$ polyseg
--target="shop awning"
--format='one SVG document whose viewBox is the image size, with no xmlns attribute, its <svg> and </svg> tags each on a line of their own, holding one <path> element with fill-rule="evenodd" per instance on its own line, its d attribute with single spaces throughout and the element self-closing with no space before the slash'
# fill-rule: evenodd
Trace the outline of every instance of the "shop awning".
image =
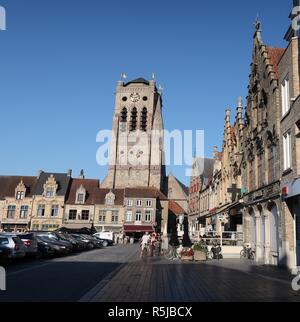
<svg viewBox="0 0 300 322">
<path fill-rule="evenodd" d="M 124 225 L 124 232 L 127 233 L 133 233 L 138 232 L 136 233 L 144 232 L 148 232 L 150 233 L 154 231 L 153 226 L 139 225 Z"/>
</svg>

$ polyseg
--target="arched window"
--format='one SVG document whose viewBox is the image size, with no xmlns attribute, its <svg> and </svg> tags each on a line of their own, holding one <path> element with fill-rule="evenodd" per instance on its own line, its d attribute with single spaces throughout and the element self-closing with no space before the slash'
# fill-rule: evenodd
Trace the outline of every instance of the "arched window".
<svg viewBox="0 0 300 322">
<path fill-rule="evenodd" d="M 147 130 L 147 109 L 148 108 L 144 107 L 141 114 L 141 130 L 146 132 Z"/>
<path fill-rule="evenodd" d="M 121 116 L 121 130 L 124 131 L 126 130 L 127 119 L 127 115 L 128 113 L 126 108 L 125 107 L 122 109 Z"/>
<path fill-rule="evenodd" d="M 137 109 L 134 107 L 132 110 L 131 115 L 130 130 L 131 131 L 136 131 L 137 127 Z"/>
</svg>

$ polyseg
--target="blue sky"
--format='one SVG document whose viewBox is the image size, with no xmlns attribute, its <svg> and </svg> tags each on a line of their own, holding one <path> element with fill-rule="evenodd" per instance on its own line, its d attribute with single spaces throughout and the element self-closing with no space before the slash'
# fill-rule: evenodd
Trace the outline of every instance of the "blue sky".
<svg viewBox="0 0 300 322">
<path fill-rule="evenodd" d="M 96 162 L 96 153 L 100 143 L 95 143 L 98 130 L 111 128 L 114 105 L 114 89 L 122 71 L 126 72 L 130 80 L 141 76 L 150 79 L 152 72 L 157 74 L 158 82 L 164 86 L 164 121 L 166 129 L 205 130 L 205 154 L 211 157 L 214 144 L 221 146 L 223 133 L 225 109 L 229 107 L 235 110 L 237 98 L 246 96 L 255 20 L 258 13 L 262 24 L 264 42 L 272 46 L 286 46 L 283 37 L 289 25 L 288 16 L 292 2 L 288 0 L 214 1 L 183 0 L 100 0 L 0 0 L 0 6 L 5 6 L 7 13 L 7 31 L 0 33 L 0 174 L 13 174 L 36 175 L 38 170 L 65 172 L 71 167 L 76 176 L 83 167 L 87 176 L 103 179 L 107 168 L 100 168 Z M 171 167 L 172 172 L 187 184 L 184 167 Z"/>
</svg>

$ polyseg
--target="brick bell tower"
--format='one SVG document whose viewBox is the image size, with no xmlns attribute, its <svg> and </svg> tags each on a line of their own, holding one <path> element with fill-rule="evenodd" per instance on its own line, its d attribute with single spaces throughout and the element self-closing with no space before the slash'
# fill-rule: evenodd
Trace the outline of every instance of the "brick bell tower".
<svg viewBox="0 0 300 322">
<path fill-rule="evenodd" d="M 106 188 L 147 187 L 154 187 L 162 191 L 165 175 L 165 167 L 163 163 L 164 156 L 163 143 L 162 95 L 157 88 L 155 79 L 148 81 L 142 78 L 137 79 L 126 83 L 122 80 L 117 83 L 115 103 L 115 108 L 113 120 L 112 137 L 109 154 L 110 160 L 108 174 L 100 187 Z"/>
</svg>

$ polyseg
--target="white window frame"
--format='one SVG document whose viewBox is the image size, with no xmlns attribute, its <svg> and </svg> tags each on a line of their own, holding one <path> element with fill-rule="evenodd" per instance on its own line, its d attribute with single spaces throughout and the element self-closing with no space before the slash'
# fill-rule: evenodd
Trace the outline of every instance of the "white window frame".
<svg viewBox="0 0 300 322">
<path fill-rule="evenodd" d="M 292 168 L 292 154 L 291 135 L 291 131 L 287 131 L 283 136 L 283 167 L 284 171 L 286 171 Z"/>
<path fill-rule="evenodd" d="M 106 221 L 107 215 L 107 211 L 105 210 L 99 210 L 99 217 L 98 219 L 100 220 L 97 220 L 101 223 L 105 223 Z"/>
<path fill-rule="evenodd" d="M 128 199 L 127 201 L 127 205 L 128 207 L 132 207 L 133 205 L 133 200 L 132 199 Z"/>
<path fill-rule="evenodd" d="M 25 195 L 24 191 L 17 191 L 16 198 L 18 200 L 23 200 L 24 199 L 24 195 Z"/>
<path fill-rule="evenodd" d="M 77 203 L 81 203 L 80 204 L 84 203 L 85 199 L 85 194 L 81 192 L 77 194 Z M 80 198 L 81 196 L 82 198 L 83 199 Z"/>
<path fill-rule="evenodd" d="M 136 206 L 138 207 L 142 207 L 142 203 L 143 204 L 141 199 L 137 199 L 139 200 L 136 200 Z"/>
<path fill-rule="evenodd" d="M 59 209 L 59 205 L 52 205 L 51 208 L 51 218 L 55 218 L 58 217 Z"/>
<path fill-rule="evenodd" d="M 136 210 L 135 217 L 135 221 L 137 222 L 141 222 L 142 220 L 142 211 L 138 210 L 137 212 Z M 137 220 L 137 216 L 139 216 L 139 220 Z"/>
<path fill-rule="evenodd" d="M 22 205 L 20 209 L 20 219 L 26 219 L 28 216 L 29 208 L 30 207 L 26 205 Z"/>
<path fill-rule="evenodd" d="M 290 108 L 290 86 L 289 75 L 287 75 L 283 81 L 281 85 L 281 89 L 282 107 L 282 117 L 283 117 L 289 112 Z"/>
<path fill-rule="evenodd" d="M 113 210 L 112 213 L 112 223 L 118 223 L 119 221 L 119 211 L 117 210 Z"/>
<path fill-rule="evenodd" d="M 152 200 L 147 200 L 146 203 L 147 208 L 148 207 L 152 207 Z"/>
<path fill-rule="evenodd" d="M 146 210 L 145 213 L 145 222 L 150 223 L 152 220 L 152 212 L 148 210 Z"/>
<path fill-rule="evenodd" d="M 43 218 L 44 216 L 45 218 L 45 206 L 44 204 L 40 204 L 39 206 L 38 204 L 37 213 L 37 217 Z"/>
<path fill-rule="evenodd" d="M 129 222 L 127 223 L 132 222 L 133 216 L 133 212 L 131 211 L 127 211 L 126 214 L 126 222 Z"/>
</svg>

